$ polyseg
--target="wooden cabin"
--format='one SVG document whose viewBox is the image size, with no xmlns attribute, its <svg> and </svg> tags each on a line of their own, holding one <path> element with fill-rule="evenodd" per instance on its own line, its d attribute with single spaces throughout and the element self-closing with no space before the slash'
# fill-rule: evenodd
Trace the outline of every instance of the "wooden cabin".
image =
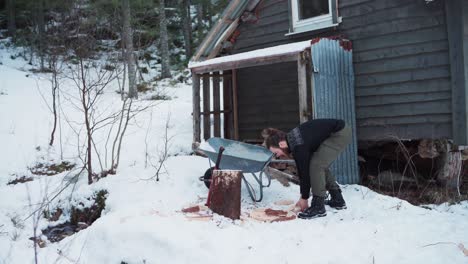
<svg viewBox="0 0 468 264">
<path fill-rule="evenodd" d="M 458 147 L 468 145 L 467 89 L 468 73 L 468 1 L 454 0 L 232 0 L 220 18 L 200 45 L 189 66 L 193 74 L 194 130 L 194 141 L 216 136 L 246 141 L 261 140 L 260 131 L 266 127 L 276 127 L 287 131 L 308 119 L 324 117 L 342 118 L 352 125 L 355 135 L 354 146 L 340 165 L 347 175 L 343 182 L 357 182 L 356 150 L 360 142 L 379 141 L 393 136 L 402 140 L 447 139 Z"/>
</svg>

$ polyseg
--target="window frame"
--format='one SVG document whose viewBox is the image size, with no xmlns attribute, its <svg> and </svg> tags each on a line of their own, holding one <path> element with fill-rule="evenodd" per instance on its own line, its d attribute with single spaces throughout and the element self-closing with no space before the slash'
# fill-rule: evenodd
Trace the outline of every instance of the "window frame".
<svg viewBox="0 0 468 264">
<path fill-rule="evenodd" d="M 337 26 L 341 21 L 341 17 L 337 17 L 338 13 L 337 6 L 337 0 L 328 0 L 329 8 L 329 13 L 322 15 L 301 20 L 299 18 L 299 13 L 298 9 L 299 5 L 298 0 L 289 0 L 290 25 L 290 29 L 288 34 L 285 35 L 291 35 L 311 31 Z M 331 2 L 335 1 L 335 5 Z"/>
</svg>

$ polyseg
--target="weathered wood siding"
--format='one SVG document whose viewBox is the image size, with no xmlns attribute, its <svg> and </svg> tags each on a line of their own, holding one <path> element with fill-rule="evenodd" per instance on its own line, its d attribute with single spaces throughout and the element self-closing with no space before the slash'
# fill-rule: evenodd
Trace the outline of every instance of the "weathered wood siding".
<svg viewBox="0 0 468 264">
<path fill-rule="evenodd" d="M 240 33 L 232 53 L 237 53 L 304 40 L 326 35 L 342 35 L 353 41 L 353 60 L 355 73 L 356 97 L 356 109 L 358 138 L 362 140 L 382 138 L 392 134 L 404 139 L 433 138 L 448 138 L 452 136 L 450 65 L 444 2 L 437 0 L 428 4 L 423 0 L 339 0 L 339 13 L 343 20 L 337 29 L 330 29 L 320 33 L 309 33 L 292 36 L 286 36 L 289 26 L 288 0 L 265 0 L 260 8 L 259 19 L 256 23 L 244 23 L 239 26 Z M 261 83 L 263 78 L 256 75 L 244 75 L 248 71 L 244 71 L 238 75 L 239 83 L 245 83 L 244 78 L 250 78 L 249 83 Z M 295 84 L 284 81 L 276 85 L 275 89 L 283 90 Z M 261 85 L 247 88 L 252 92 L 266 88 Z M 296 69 L 291 67 L 288 72 L 282 72 L 282 75 L 294 75 Z M 246 114 L 253 105 L 246 104 L 241 107 Z M 244 95 L 240 95 L 239 102 L 247 100 Z M 248 117 L 241 113 L 240 120 Z"/>
<path fill-rule="evenodd" d="M 239 123 L 239 133 L 240 139 L 258 139 L 263 128 L 270 127 L 275 127 L 281 129 L 289 129 L 299 124 L 299 111 L 298 90 L 297 65 L 296 61 L 289 63 L 282 63 L 265 66 L 246 68 L 238 70 Z"/>
</svg>

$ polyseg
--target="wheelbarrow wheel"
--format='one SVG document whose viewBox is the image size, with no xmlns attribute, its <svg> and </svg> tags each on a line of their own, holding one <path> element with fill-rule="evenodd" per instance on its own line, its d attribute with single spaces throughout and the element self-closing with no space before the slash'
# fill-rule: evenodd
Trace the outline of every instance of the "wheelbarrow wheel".
<svg viewBox="0 0 468 264">
<path fill-rule="evenodd" d="M 204 175 L 203 178 L 204 183 L 207 188 L 209 189 L 210 187 L 212 175 L 214 168 L 215 167 L 212 167 L 208 169 L 207 170 Z"/>
</svg>

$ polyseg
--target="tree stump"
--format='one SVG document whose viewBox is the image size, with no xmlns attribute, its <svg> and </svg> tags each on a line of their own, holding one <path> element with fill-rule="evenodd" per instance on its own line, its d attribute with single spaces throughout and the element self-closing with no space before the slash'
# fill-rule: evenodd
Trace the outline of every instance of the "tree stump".
<svg viewBox="0 0 468 264">
<path fill-rule="evenodd" d="M 209 207 L 212 211 L 219 214 L 232 219 L 240 219 L 241 197 L 241 193 L 242 171 L 230 170 L 214 170 L 212 175 L 212 179 L 210 189 L 209 202 L 208 200 Z"/>
<path fill-rule="evenodd" d="M 450 190 L 456 190 L 460 187 L 461 179 L 460 180 L 462 169 L 462 164 L 463 164 L 461 152 L 457 151 L 452 152 L 446 152 L 442 153 L 439 159 L 439 171 L 437 176 L 437 180 L 445 187 Z"/>
</svg>

